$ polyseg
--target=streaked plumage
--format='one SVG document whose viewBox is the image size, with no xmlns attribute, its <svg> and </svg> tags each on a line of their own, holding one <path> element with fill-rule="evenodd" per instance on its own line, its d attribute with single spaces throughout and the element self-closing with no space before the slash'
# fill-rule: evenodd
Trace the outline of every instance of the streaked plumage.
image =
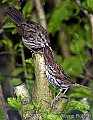
<svg viewBox="0 0 93 120">
<path fill-rule="evenodd" d="M 36 23 L 32 21 L 28 21 L 26 22 L 22 16 L 21 12 L 20 12 L 15 8 L 11 7 L 13 8 L 8 9 L 6 13 L 7 13 L 7 17 L 8 15 L 17 25 L 18 31 L 21 36 L 22 36 L 22 40 L 25 46 L 29 49 L 34 53 L 43 51 L 43 53 L 45 61 L 45 73 L 48 80 L 53 87 L 60 88 L 60 92 L 57 96 L 58 98 L 58 96 L 61 92 L 63 89 L 64 91 L 63 95 L 64 93 L 65 95 L 65 93 L 68 89 L 69 88 L 73 86 L 77 86 L 82 87 L 89 89 L 91 89 L 87 87 L 73 82 L 70 77 L 62 68 L 58 63 L 56 59 L 53 51 L 49 45 L 50 43 L 49 37 L 47 31 L 42 27 Z"/>
<path fill-rule="evenodd" d="M 36 23 L 32 21 L 25 21 L 25 20 L 22 15 L 21 12 L 16 9 L 17 8 L 12 7 L 10 8 L 6 11 L 6 15 L 12 19 L 17 25 L 18 33 L 22 36 L 22 40 L 25 46 L 33 52 L 38 52 L 42 50 L 42 48 L 43 48 L 46 46 L 44 45 L 48 45 L 50 41 L 49 38 L 47 31 L 41 26 Z"/>
<path fill-rule="evenodd" d="M 65 90 L 64 91 L 63 93 L 64 95 L 66 91 L 70 88 L 74 86 L 81 87 L 85 88 L 90 89 L 89 87 L 78 84 L 72 81 L 71 77 L 66 73 L 58 63 L 55 57 L 53 50 L 52 51 L 51 47 L 47 46 L 44 48 L 44 57 L 46 66 L 45 70 L 46 78 L 47 76 L 49 83 L 50 81 L 50 84 L 56 88 L 60 88 L 60 91 L 61 91 Z M 58 92 L 60 93 L 56 96 L 58 96 L 61 92 Z"/>
<path fill-rule="evenodd" d="M 54 87 L 62 89 L 62 90 L 65 89 L 69 88 L 72 84 L 76 84 L 72 81 L 71 80 L 70 76 L 66 73 L 58 63 L 54 55 L 54 53 L 52 49 L 50 48 L 52 47 L 46 46 L 44 49 L 44 56 L 46 67 L 45 73 L 50 83 L 50 85 L 51 83 L 53 87 L 54 85 Z"/>
</svg>

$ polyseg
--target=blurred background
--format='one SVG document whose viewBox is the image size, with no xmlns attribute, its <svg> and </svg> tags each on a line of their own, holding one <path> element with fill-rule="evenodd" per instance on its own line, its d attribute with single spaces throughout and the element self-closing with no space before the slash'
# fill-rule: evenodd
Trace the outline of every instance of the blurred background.
<svg viewBox="0 0 93 120">
<path fill-rule="evenodd" d="M 80 0 L 82 1 L 76 0 L 77 1 L 69 0 L 42 0 L 39 2 L 41 2 L 44 12 L 46 20 L 47 31 L 48 31 L 51 43 L 51 46 L 55 53 L 55 55 L 58 61 L 63 68 L 71 77 L 73 81 L 88 87 L 93 88 L 93 33 L 93 22 L 92 24 L 93 18 L 92 14 L 93 12 L 93 1 L 91 0 Z M 30 95 L 31 94 L 35 79 L 34 69 L 34 65 L 31 53 L 23 44 L 21 40 L 21 37 L 17 32 L 16 26 L 13 21 L 6 17 L 5 12 L 10 6 L 14 6 L 21 11 L 23 15 L 26 20 L 32 20 L 39 24 L 40 24 L 40 20 L 37 9 L 37 5 L 35 1 L 36 0 L 1 0 L 0 3 L 0 100 L 1 98 L 0 107 L 1 105 L 0 111 L 1 117 L 0 120 L 1 120 L 5 119 L 1 116 L 8 114 L 8 119 L 11 120 L 21 120 L 20 115 L 19 115 L 17 110 L 11 109 L 11 108 L 7 102 L 7 98 L 16 96 L 14 94 L 13 87 L 24 82 L 26 83 L 29 90 Z M 73 88 L 73 91 L 72 89 L 67 92 L 67 95 L 72 99 L 78 100 L 82 100 L 83 98 L 87 98 L 87 103 L 91 106 L 90 111 L 91 116 L 91 120 L 93 120 L 93 96 L 90 91 L 86 90 L 82 88 Z M 56 93 L 55 89 L 50 86 L 50 89 Z M 2 105 L 3 102 L 6 105 Z M 7 111 L 7 114 L 6 113 L 5 111 Z"/>
</svg>

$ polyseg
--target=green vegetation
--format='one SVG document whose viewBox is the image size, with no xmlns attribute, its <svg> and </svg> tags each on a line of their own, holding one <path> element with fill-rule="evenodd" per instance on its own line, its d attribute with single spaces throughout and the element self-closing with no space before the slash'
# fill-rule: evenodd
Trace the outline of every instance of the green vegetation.
<svg viewBox="0 0 93 120">
<path fill-rule="evenodd" d="M 90 20 L 89 16 L 86 16 L 84 12 L 80 7 L 81 7 L 89 13 L 87 14 L 92 14 L 93 12 L 93 0 L 82 0 L 80 6 L 76 4 L 73 0 L 67 0 L 61 1 L 56 4 L 55 2 L 51 8 L 50 9 L 47 5 L 51 3 L 47 2 L 47 0 L 42 0 L 42 6 L 45 7 L 45 12 L 47 24 L 51 42 L 51 46 L 53 49 L 55 53 L 57 59 L 59 63 L 62 67 L 71 77 L 73 81 L 87 86 L 93 88 L 93 74 L 92 76 L 93 70 L 93 43 L 92 39 L 93 35 L 92 36 L 91 32 L 93 29 Z M 5 22 L 4 22 L 2 27 L 4 31 L 1 38 L 0 39 L 0 55 L 3 56 L 7 56 L 8 54 L 7 62 L 6 66 L 0 66 L 1 67 L 0 76 L 0 80 L 2 84 L 4 83 L 6 87 L 5 91 L 7 95 L 7 86 L 9 87 L 10 83 L 14 86 L 19 84 L 23 82 L 26 82 L 30 93 L 31 95 L 35 79 L 35 75 L 33 59 L 31 58 L 31 54 L 29 50 L 22 44 L 21 38 L 17 31 L 16 27 L 13 21 L 12 22 L 9 18 L 5 18 Z M 71 115 L 76 115 L 78 110 L 81 114 L 87 115 L 89 108 L 90 110 L 90 115 L 92 120 L 93 118 L 93 96 L 92 91 L 86 90 L 88 89 L 82 88 L 77 87 L 75 88 L 71 88 L 67 93 L 67 97 L 68 95 L 69 99 L 66 103 L 62 103 L 62 112 L 58 115 L 57 115 L 49 109 L 43 112 L 42 111 L 42 116 L 43 120 L 64 120 L 64 116 L 73 114 Z M 22 6 L 21 8 L 20 0 L 3 0 L 0 4 L 4 4 L 7 6 L 14 6 L 21 11 L 26 20 L 31 20 L 32 15 L 33 17 L 34 12 L 33 12 L 35 8 L 33 4 L 31 4 L 31 0 L 23 1 Z M 21 98 L 20 96 L 17 98 L 8 98 L 7 101 L 12 108 L 18 110 L 21 116 L 22 116 L 22 105 Z M 36 103 L 31 104 L 31 106 L 27 106 L 26 111 L 30 110 L 35 109 L 40 112 L 40 107 L 41 106 Z M 52 91 L 54 92 L 55 97 L 58 91 L 58 90 L 50 86 L 49 86 Z M 79 101 L 84 98 L 88 98 L 86 103 Z M 4 119 L 3 118 L 3 114 L 1 108 L 0 110 L 0 118 Z M 39 18 L 38 18 L 36 15 L 36 20 L 39 25 Z M 73 120 L 76 118 L 72 118 L 70 117 L 66 120 Z M 46 10 L 47 7 L 50 10 Z"/>
</svg>

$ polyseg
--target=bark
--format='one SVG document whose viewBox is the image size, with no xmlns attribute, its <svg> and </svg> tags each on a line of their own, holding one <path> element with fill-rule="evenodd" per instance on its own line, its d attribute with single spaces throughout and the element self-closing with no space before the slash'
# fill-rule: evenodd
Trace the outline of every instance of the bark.
<svg viewBox="0 0 93 120">
<path fill-rule="evenodd" d="M 43 26 L 46 30 L 47 28 L 45 16 L 44 10 L 41 4 L 40 0 L 35 0 L 35 2 L 34 0 L 37 11 L 40 21 L 41 26 Z"/>
<path fill-rule="evenodd" d="M 0 109 L 1 109 L 3 113 L 3 118 L 4 116 L 3 120 L 9 120 L 6 109 L 4 100 L 2 91 L 1 84 L 0 85 Z"/>
<path fill-rule="evenodd" d="M 35 70 L 36 82 L 35 87 L 33 93 L 33 100 L 36 102 L 41 104 L 41 110 L 44 111 L 51 106 L 50 105 L 50 104 L 52 97 L 51 93 L 48 86 L 49 84 L 49 83 L 46 77 L 44 71 L 45 73 L 45 65 L 44 58 L 42 54 L 35 54 L 34 57 Z"/>
<path fill-rule="evenodd" d="M 21 84 L 19 85 L 15 87 L 14 86 L 14 91 L 15 91 L 17 98 L 20 94 L 21 95 L 22 103 L 22 107 L 23 109 L 22 114 L 24 114 L 20 116 L 24 119 L 22 120 L 32 120 L 31 117 L 32 112 L 30 111 L 25 112 L 25 108 L 30 105 L 31 105 L 31 99 L 27 88 L 25 84 Z M 21 114 L 21 113 L 20 112 L 20 114 Z"/>
</svg>

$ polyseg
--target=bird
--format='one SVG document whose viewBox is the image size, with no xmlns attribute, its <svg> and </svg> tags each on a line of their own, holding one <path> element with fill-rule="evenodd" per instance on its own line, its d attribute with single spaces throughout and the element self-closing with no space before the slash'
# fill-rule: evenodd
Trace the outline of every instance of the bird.
<svg viewBox="0 0 93 120">
<path fill-rule="evenodd" d="M 76 83 L 71 79 L 71 78 L 63 69 L 57 61 L 53 50 L 52 49 L 50 45 L 50 41 L 48 33 L 44 28 L 36 23 L 37 22 L 31 21 L 25 21 L 25 20 L 22 15 L 20 11 L 19 11 L 15 8 L 14 7 L 10 7 L 6 12 L 6 15 L 12 19 L 17 25 L 18 33 L 22 36 L 22 40 L 25 46 L 29 49 L 30 49 L 33 54 L 41 52 L 43 52 L 43 54 L 45 62 L 45 74 L 49 82 L 53 87 L 61 89 L 60 90 L 60 91 L 55 98 L 54 101 L 58 100 L 59 97 L 62 92 L 63 92 L 63 97 L 66 97 L 65 94 L 69 88 L 77 86 L 75 87 L 81 87 L 91 90 L 89 89 L 93 89 Z"/>
<path fill-rule="evenodd" d="M 42 52 L 42 51 L 46 44 L 47 47 L 50 43 L 49 36 L 46 30 L 41 26 L 36 23 L 37 22 L 31 21 L 25 21 L 25 19 L 23 17 L 21 12 L 14 7 L 9 7 L 6 12 L 6 16 L 7 16 L 11 19 L 16 23 L 18 32 L 22 37 L 23 44 L 29 49 L 30 49 L 33 54 L 35 53 Z"/>
<path fill-rule="evenodd" d="M 49 82 L 53 87 L 57 88 L 61 89 L 60 90 L 56 97 L 54 98 L 53 103 L 55 103 L 55 101 L 56 101 L 60 98 L 65 97 L 63 98 L 67 98 L 65 94 L 68 90 L 69 88 L 74 87 L 81 87 L 85 88 L 89 90 L 91 90 L 93 89 L 86 86 L 84 86 L 80 84 L 78 84 L 72 80 L 70 76 L 66 73 L 57 61 L 55 56 L 54 52 L 50 46 L 45 46 L 44 51 L 45 68 L 45 74 Z M 62 96 L 59 95 L 62 93 Z"/>
</svg>

